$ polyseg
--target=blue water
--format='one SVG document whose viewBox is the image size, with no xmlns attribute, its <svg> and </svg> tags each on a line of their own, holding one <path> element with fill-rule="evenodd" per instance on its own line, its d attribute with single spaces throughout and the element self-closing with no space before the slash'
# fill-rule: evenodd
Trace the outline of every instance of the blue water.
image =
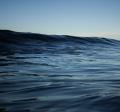
<svg viewBox="0 0 120 112">
<path fill-rule="evenodd" d="M 90 38 L 86 37 L 82 38 L 83 37 L 59 36 L 53 36 L 34 34 L 30 34 L 14 32 L 4 31 L 0 31 L 0 68 L 0 112 L 120 112 L 120 49 L 120 42 L 116 40 L 103 38 L 92 37 Z"/>
</svg>

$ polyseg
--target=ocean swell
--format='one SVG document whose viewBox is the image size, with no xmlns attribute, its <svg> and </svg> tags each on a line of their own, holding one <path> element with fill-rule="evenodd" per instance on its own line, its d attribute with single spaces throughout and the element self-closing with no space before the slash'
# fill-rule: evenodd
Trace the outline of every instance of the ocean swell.
<svg viewBox="0 0 120 112">
<path fill-rule="evenodd" d="M 69 51 L 73 52 L 78 49 L 88 49 L 93 47 L 94 49 L 95 47 L 98 48 L 99 46 L 101 47 L 107 48 L 112 47 L 118 47 L 120 45 L 120 41 L 112 39 L 103 38 L 93 37 L 79 37 L 64 35 L 47 35 L 41 34 L 27 33 L 15 32 L 7 30 L 0 30 L 0 52 L 4 54 L 5 53 L 18 53 L 16 52 L 33 53 L 31 52 L 36 53 L 49 52 L 49 51 L 52 52 L 58 51 L 56 52 L 66 51 L 68 53 Z"/>
<path fill-rule="evenodd" d="M 119 112 L 120 110 L 120 51 L 119 53 L 120 45 L 120 41 L 112 39 L 93 37 L 77 37 L 65 35 L 49 35 L 29 33 L 16 32 L 7 30 L 0 30 L 0 112 Z"/>
</svg>

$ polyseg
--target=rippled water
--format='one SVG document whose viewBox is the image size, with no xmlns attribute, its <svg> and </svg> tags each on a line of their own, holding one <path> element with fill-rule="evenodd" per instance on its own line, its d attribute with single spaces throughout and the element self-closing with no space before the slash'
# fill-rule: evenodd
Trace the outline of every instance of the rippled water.
<svg viewBox="0 0 120 112">
<path fill-rule="evenodd" d="M 120 50 L 120 46 L 117 42 L 117 45 L 111 45 L 103 43 L 95 43 L 97 42 L 90 43 L 88 42 L 83 44 L 79 43 L 66 43 L 62 42 L 58 44 L 54 43 L 41 44 L 42 42 L 37 43 L 39 41 L 34 42 L 32 40 L 32 44 L 28 45 L 29 44 L 21 45 L 15 45 L 8 43 L 2 43 L 5 50 L 2 50 L 0 56 L 0 111 L 3 112 L 120 112 Z M 9 47 L 6 50 L 5 44 Z"/>
</svg>

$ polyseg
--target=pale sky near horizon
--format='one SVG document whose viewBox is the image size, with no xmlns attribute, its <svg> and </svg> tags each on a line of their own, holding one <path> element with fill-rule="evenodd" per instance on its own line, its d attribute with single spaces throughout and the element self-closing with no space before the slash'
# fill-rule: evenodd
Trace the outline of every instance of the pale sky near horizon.
<svg viewBox="0 0 120 112">
<path fill-rule="evenodd" d="M 120 0 L 0 0 L 0 29 L 6 29 L 18 31 L 23 32 L 30 32 L 48 34 L 57 34 L 65 35 L 86 36 L 93 36 L 106 37 L 119 38 L 120 40 Z"/>
</svg>

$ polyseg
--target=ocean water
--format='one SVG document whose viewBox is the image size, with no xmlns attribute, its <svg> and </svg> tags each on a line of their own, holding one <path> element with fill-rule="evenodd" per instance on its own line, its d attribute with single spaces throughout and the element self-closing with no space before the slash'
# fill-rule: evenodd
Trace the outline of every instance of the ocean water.
<svg viewBox="0 0 120 112">
<path fill-rule="evenodd" d="M 9 31 L 0 31 L 0 112 L 120 112 L 120 41 L 115 40 L 111 39 L 92 37 L 79 37 L 65 36 L 49 35 L 45 35 L 26 33 L 21 33 Z"/>
</svg>

